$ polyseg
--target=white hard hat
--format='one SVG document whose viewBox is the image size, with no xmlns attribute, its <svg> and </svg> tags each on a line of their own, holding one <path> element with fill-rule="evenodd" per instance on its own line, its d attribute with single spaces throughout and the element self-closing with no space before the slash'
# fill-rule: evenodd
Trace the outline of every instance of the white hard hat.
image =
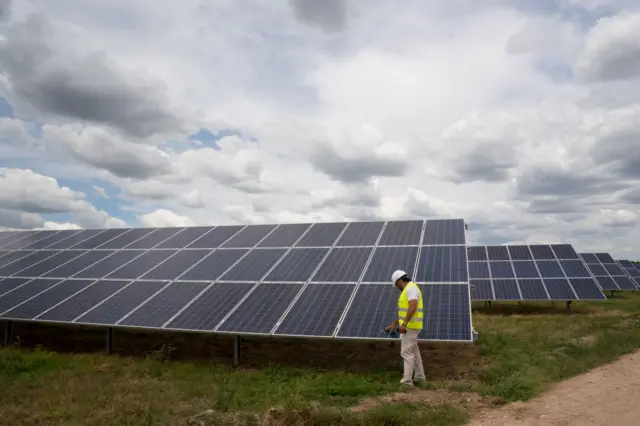
<svg viewBox="0 0 640 426">
<path fill-rule="evenodd" d="M 405 271 L 401 270 L 397 270 L 393 272 L 391 279 L 394 286 L 398 279 L 399 279 L 405 275 L 407 275 Z"/>
</svg>

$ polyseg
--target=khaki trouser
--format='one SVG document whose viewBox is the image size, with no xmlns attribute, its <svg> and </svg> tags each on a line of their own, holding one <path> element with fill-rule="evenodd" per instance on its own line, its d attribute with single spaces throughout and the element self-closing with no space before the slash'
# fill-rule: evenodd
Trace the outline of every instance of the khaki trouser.
<svg viewBox="0 0 640 426">
<path fill-rule="evenodd" d="M 412 385 L 414 380 L 417 381 L 423 381 L 426 379 L 423 365 L 418 343 L 418 335 L 420 330 L 407 329 L 406 332 L 400 335 L 401 345 L 401 355 L 404 361 L 404 374 L 400 384 Z"/>
</svg>

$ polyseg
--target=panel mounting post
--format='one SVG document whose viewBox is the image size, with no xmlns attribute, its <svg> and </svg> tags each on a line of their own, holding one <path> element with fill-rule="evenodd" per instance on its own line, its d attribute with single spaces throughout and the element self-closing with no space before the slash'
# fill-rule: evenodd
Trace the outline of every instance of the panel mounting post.
<svg viewBox="0 0 640 426">
<path fill-rule="evenodd" d="M 3 342 L 4 346 L 9 346 L 12 342 L 12 323 L 11 321 L 7 321 L 5 322 L 4 333 L 4 340 Z"/>
<path fill-rule="evenodd" d="M 113 350 L 113 330 L 112 326 L 107 328 L 106 339 L 106 349 L 108 354 L 112 354 Z"/>
<path fill-rule="evenodd" d="M 239 365 L 240 355 L 240 336 L 234 336 L 233 345 L 234 349 L 233 358 L 233 363 L 234 367 Z"/>
<path fill-rule="evenodd" d="M 569 315 L 570 314 L 572 313 L 571 309 L 571 305 L 572 301 L 567 301 L 566 304 Z"/>
</svg>

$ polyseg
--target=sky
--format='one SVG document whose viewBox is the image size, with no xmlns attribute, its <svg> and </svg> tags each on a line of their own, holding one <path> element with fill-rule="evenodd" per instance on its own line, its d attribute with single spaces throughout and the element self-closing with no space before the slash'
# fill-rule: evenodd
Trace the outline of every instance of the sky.
<svg viewBox="0 0 640 426">
<path fill-rule="evenodd" d="M 152 1 L 0 0 L 0 229 L 215 225 L 416 218 L 463 218 L 468 222 L 468 244 L 571 243 L 580 252 L 609 252 L 619 259 L 640 260 L 640 4 L 635 0 L 452 0 L 445 2 L 374 0 L 211 0 Z"/>
</svg>

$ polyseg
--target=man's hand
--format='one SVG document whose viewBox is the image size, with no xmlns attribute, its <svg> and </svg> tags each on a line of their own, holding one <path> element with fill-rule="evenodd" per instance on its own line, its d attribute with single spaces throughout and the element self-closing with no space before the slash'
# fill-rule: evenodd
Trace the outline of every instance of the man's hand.
<svg viewBox="0 0 640 426">
<path fill-rule="evenodd" d="M 399 333 L 406 333 L 407 329 L 406 330 L 406 326 L 402 325 L 400 325 L 399 328 Z"/>
<path fill-rule="evenodd" d="M 387 332 L 391 332 L 396 326 L 396 324 L 394 323 L 390 325 L 385 328 L 386 333 Z"/>
</svg>

